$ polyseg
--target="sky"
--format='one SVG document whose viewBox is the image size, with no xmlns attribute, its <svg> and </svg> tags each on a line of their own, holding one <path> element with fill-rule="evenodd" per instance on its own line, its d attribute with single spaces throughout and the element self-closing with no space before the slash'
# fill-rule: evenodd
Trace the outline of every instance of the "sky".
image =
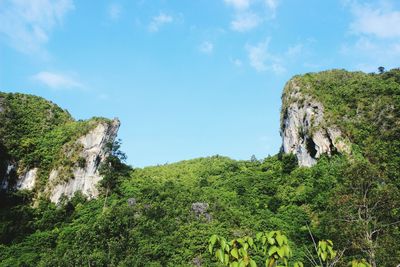
<svg viewBox="0 0 400 267">
<path fill-rule="evenodd" d="M 253 155 L 260 159 L 277 153 L 280 147 L 279 122 L 282 90 L 286 82 L 294 75 L 320 71 L 334 68 L 375 72 L 380 65 L 388 69 L 400 66 L 400 1 L 322 0 L 131 0 L 100 1 L 68 0 L 0 0 L 0 91 L 34 94 L 49 99 L 68 111 L 77 119 L 86 119 L 96 116 L 121 119 L 121 126 L 118 137 L 122 140 L 122 149 L 128 156 L 127 162 L 136 168 L 219 154 L 236 159 L 249 159 Z"/>
</svg>

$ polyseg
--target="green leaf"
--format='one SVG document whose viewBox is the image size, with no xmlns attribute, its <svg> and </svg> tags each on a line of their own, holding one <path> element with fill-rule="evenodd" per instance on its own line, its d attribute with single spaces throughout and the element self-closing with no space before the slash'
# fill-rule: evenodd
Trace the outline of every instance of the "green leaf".
<svg viewBox="0 0 400 267">
<path fill-rule="evenodd" d="M 326 250 L 327 244 L 325 241 L 321 241 L 320 240 L 319 245 L 322 249 L 324 252 Z"/>
<path fill-rule="evenodd" d="M 290 246 L 285 246 L 285 250 L 286 254 L 288 257 L 292 256 L 292 253 L 289 247 Z"/>
<path fill-rule="evenodd" d="M 255 261 L 251 259 L 250 260 L 250 267 L 257 267 L 257 265 Z"/>
<path fill-rule="evenodd" d="M 211 236 L 210 241 L 211 244 L 214 245 L 218 238 L 218 236 L 214 234 L 214 235 Z"/>
<path fill-rule="evenodd" d="M 219 248 L 216 252 L 216 256 L 218 260 L 222 263 L 224 263 L 224 254 L 222 250 L 220 249 Z"/>
<path fill-rule="evenodd" d="M 275 261 L 275 259 L 273 258 L 268 258 L 266 261 L 266 266 L 268 267 L 272 267 L 274 265 Z"/>
<path fill-rule="evenodd" d="M 213 246 L 210 242 L 209 247 L 209 253 L 212 254 Z"/>
<path fill-rule="evenodd" d="M 268 243 L 272 245 L 276 244 L 275 243 L 275 239 L 271 237 L 268 237 Z"/>
<path fill-rule="evenodd" d="M 267 236 L 269 238 L 273 238 L 273 237 L 276 233 L 276 231 L 272 231 L 268 233 Z"/>
<path fill-rule="evenodd" d="M 277 252 L 277 247 L 276 246 L 272 246 L 268 251 L 268 255 L 271 256 L 275 253 Z"/>
<path fill-rule="evenodd" d="M 324 261 L 325 262 L 327 257 L 327 253 L 325 252 L 323 253 L 321 253 L 321 257 L 322 261 Z"/>
<path fill-rule="evenodd" d="M 281 246 L 282 246 L 284 242 L 284 240 L 283 236 L 279 234 L 279 235 L 276 236 L 276 239 L 280 247 Z"/>
<path fill-rule="evenodd" d="M 238 249 L 237 248 L 233 248 L 231 251 L 231 255 L 235 258 L 238 259 L 239 257 L 238 253 Z"/>
<path fill-rule="evenodd" d="M 227 265 L 229 261 L 229 254 L 224 254 L 225 265 L 226 264 Z"/>
<path fill-rule="evenodd" d="M 248 240 L 248 244 L 252 247 L 254 244 L 253 238 L 249 237 Z"/>
<path fill-rule="evenodd" d="M 285 256 L 285 252 L 284 248 L 278 248 L 277 251 L 278 255 L 282 258 Z"/>
<path fill-rule="evenodd" d="M 263 233 L 262 232 L 258 232 L 256 235 L 256 239 L 259 240 L 260 240 L 260 239 L 263 235 Z"/>
<path fill-rule="evenodd" d="M 230 263 L 230 267 L 238 267 L 239 266 L 238 262 L 235 261 L 235 262 Z"/>
<path fill-rule="evenodd" d="M 247 256 L 248 255 L 247 251 L 243 248 L 240 248 L 239 250 L 239 254 L 243 257 Z"/>
<path fill-rule="evenodd" d="M 265 244 L 267 240 L 268 239 L 264 236 L 262 236 L 261 241 L 262 245 L 266 245 Z"/>
<path fill-rule="evenodd" d="M 221 247 L 224 251 L 226 244 L 226 240 L 225 239 L 221 239 L 220 243 L 221 245 Z"/>
</svg>

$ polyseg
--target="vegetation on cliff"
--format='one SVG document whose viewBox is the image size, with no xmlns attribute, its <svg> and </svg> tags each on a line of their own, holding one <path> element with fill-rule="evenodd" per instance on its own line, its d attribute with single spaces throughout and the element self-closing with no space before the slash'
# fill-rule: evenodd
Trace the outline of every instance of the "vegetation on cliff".
<svg viewBox="0 0 400 267">
<path fill-rule="evenodd" d="M 322 157 L 315 166 L 308 168 L 298 167 L 294 155 L 277 154 L 261 160 L 237 161 L 219 155 L 157 166 L 131 169 L 123 163 L 124 156 L 116 148 L 102 169 L 105 179 L 100 185 L 103 193 L 98 199 L 88 201 L 79 194 L 57 206 L 45 200 L 40 200 L 34 208 L 31 204 L 32 193 L 20 192 L 1 194 L 0 207 L 0 266 L 221 266 L 209 252 L 209 238 L 215 234 L 232 240 L 276 230 L 284 234 L 291 249 L 291 261 L 302 261 L 307 266 L 307 252 L 314 249 L 309 229 L 317 241 L 332 240 L 336 250 L 344 254 L 336 266 L 346 266 L 349 261 L 360 262 L 364 259 L 373 266 L 396 266 L 400 261 L 400 185 L 399 174 L 400 152 L 399 144 L 400 70 L 394 70 L 380 74 L 368 74 L 337 70 L 294 77 L 304 93 L 322 102 L 327 122 L 339 127 L 353 145 L 351 155 L 336 154 L 331 157 Z M 69 123 L 75 123 L 65 111 L 57 109 L 57 121 L 39 127 L 43 134 L 32 135 L 33 141 L 48 136 L 45 142 L 34 141 L 35 149 L 42 144 L 46 155 L 52 155 L 53 139 L 61 138 Z M 30 162 L 18 145 L 13 157 Z M 262 267 L 262 258 L 253 257 L 253 262 Z M 0 139 L 4 147 L 11 146 Z M 47 121 L 38 117 L 38 122 Z"/>
<path fill-rule="evenodd" d="M 16 93 L 0 93 L 0 183 L 6 171 L 8 165 L 12 165 L 18 168 L 14 171 L 19 173 L 13 173 L 10 178 L 9 184 L 10 190 L 18 175 L 32 168 L 39 167 L 39 178 L 35 188 L 41 190 L 46 184 L 49 173 L 52 167 L 62 165 L 66 167 L 75 164 L 79 155 L 66 155 L 69 150 L 74 150 L 76 140 L 95 127 L 100 121 L 109 122 L 110 120 L 103 118 L 93 118 L 89 120 L 74 120 L 68 112 L 55 104 L 40 97 Z"/>
</svg>

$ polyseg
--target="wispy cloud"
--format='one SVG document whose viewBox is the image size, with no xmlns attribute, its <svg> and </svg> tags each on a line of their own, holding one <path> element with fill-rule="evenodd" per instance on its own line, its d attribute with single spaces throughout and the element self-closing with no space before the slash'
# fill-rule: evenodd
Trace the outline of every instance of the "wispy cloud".
<svg viewBox="0 0 400 267">
<path fill-rule="evenodd" d="M 224 0 L 224 1 L 226 4 L 231 6 L 235 8 L 236 9 L 247 9 L 250 5 L 250 0 Z"/>
<path fill-rule="evenodd" d="M 279 1 L 277 0 L 265 0 L 266 5 L 270 10 L 272 14 L 272 17 L 275 17 L 277 8 L 279 3 Z"/>
<path fill-rule="evenodd" d="M 400 24 L 400 10 L 394 8 L 393 1 L 388 0 L 375 2 L 363 2 L 355 0 L 344 3 L 350 11 L 353 19 L 349 25 L 349 31 L 351 34 L 348 41 L 342 45 L 340 53 L 353 62 L 355 68 L 359 68 L 365 71 L 375 71 L 378 66 L 382 65 L 389 68 L 397 66 L 400 59 L 400 51 L 396 48 L 400 47 L 400 27 L 396 26 Z"/>
<path fill-rule="evenodd" d="M 204 53 L 205 54 L 211 54 L 213 52 L 214 48 L 214 47 L 213 43 L 212 43 L 208 41 L 204 41 L 204 42 L 200 44 L 199 48 L 200 52 Z"/>
<path fill-rule="evenodd" d="M 262 21 L 262 19 L 256 14 L 252 12 L 247 12 L 245 13 L 241 13 L 237 14 L 235 18 L 231 23 L 231 28 L 235 31 L 241 32 L 245 32 L 250 30 L 258 26 Z"/>
<path fill-rule="evenodd" d="M 255 28 L 267 20 L 275 18 L 276 11 L 278 6 L 278 0 L 260 0 L 256 1 L 244 0 L 224 0 L 224 3 L 228 6 L 233 7 L 234 11 L 232 20 L 230 24 L 232 30 L 240 32 L 246 32 L 251 30 Z"/>
<path fill-rule="evenodd" d="M 57 26 L 61 24 L 65 16 L 69 11 L 75 9 L 72 0 L 33 0 L 29 1 L 11 0 L 2 0 L 0 6 L 0 34 L 4 36 L 8 44 L 18 51 L 29 54 L 32 53 L 43 52 L 43 45 L 48 42 L 51 31 Z"/>
<path fill-rule="evenodd" d="M 113 3 L 108 6 L 108 14 L 109 18 L 113 20 L 117 20 L 119 19 L 121 15 L 122 9 L 121 5 L 116 3 Z"/>
<path fill-rule="evenodd" d="M 149 25 L 148 26 L 149 31 L 153 32 L 157 32 L 163 25 L 167 24 L 172 23 L 174 19 L 172 16 L 161 12 L 158 16 L 153 17 Z"/>
<path fill-rule="evenodd" d="M 360 4 L 356 3 L 352 5 L 352 12 L 354 16 L 354 20 L 350 26 L 351 30 L 355 33 L 360 34 L 372 35 L 379 38 L 400 38 L 400 11 L 391 9 L 389 5 L 373 6 L 365 4 Z"/>
<path fill-rule="evenodd" d="M 60 90 L 65 89 L 69 89 L 74 88 L 83 89 L 84 87 L 81 83 L 73 78 L 68 76 L 64 74 L 57 73 L 45 71 L 42 71 L 32 76 L 31 78 L 36 81 L 41 83 L 46 86 L 52 89 Z"/>
<path fill-rule="evenodd" d="M 242 62 L 241 60 L 237 58 L 233 59 L 231 57 L 230 62 L 236 67 L 240 67 L 242 66 Z"/>
<path fill-rule="evenodd" d="M 300 43 L 290 46 L 289 47 L 286 52 L 285 55 L 289 57 L 295 57 L 299 55 L 303 52 L 304 48 L 304 44 Z"/>
<path fill-rule="evenodd" d="M 252 45 L 247 44 L 245 48 L 247 52 L 250 65 L 258 72 L 263 72 L 268 70 L 273 72 L 276 74 L 280 74 L 285 72 L 286 70 L 282 64 L 280 57 L 271 54 L 268 50 L 270 39 L 266 39 L 265 41 Z"/>
</svg>

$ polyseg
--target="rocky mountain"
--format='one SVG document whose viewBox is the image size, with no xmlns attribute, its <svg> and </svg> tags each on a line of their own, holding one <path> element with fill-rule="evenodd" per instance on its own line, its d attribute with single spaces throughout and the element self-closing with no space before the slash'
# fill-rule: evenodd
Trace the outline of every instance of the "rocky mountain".
<svg viewBox="0 0 400 267">
<path fill-rule="evenodd" d="M 98 193 L 97 184 L 101 179 L 99 168 L 106 158 L 110 149 L 110 144 L 114 142 L 120 123 L 117 119 L 111 120 L 100 118 L 95 118 L 85 121 L 75 121 L 68 113 L 52 103 L 36 96 L 17 94 L 10 94 L 0 93 L 0 100 L 0 160 L 0 181 L 1 189 L 5 191 L 20 190 L 33 190 L 37 198 L 48 198 L 53 202 L 58 203 L 63 196 L 70 198 L 79 191 L 88 198 L 96 197 Z"/>
<path fill-rule="evenodd" d="M 124 164 L 124 155 L 114 142 L 120 122 L 97 117 L 84 121 L 75 121 L 67 111 L 44 99 L 29 95 L 0 93 L 0 242 L 0 266 L 216 266 L 218 260 L 209 253 L 207 243 L 214 234 L 231 240 L 277 229 L 287 236 L 292 252 L 288 266 L 299 260 L 309 267 L 311 258 L 318 259 L 310 234 L 317 243 L 329 239 L 340 258 L 334 257 L 335 266 L 349 266 L 349 262 L 357 262 L 367 266 L 395 267 L 400 261 L 400 96 L 400 69 L 394 69 L 380 74 L 334 70 L 295 76 L 287 82 L 282 95 L 281 123 L 282 151 L 263 159 L 235 160 L 220 155 L 143 168 L 133 168 Z M 265 254 L 248 248 L 257 266 L 265 266 Z"/>
<path fill-rule="evenodd" d="M 282 146 L 282 152 L 296 154 L 300 166 L 311 166 L 316 164 L 318 158 L 324 155 L 330 156 L 334 154 L 361 156 L 367 158 L 371 163 L 376 164 L 387 171 L 389 176 L 398 177 L 400 172 L 398 158 L 400 151 L 399 141 L 400 137 L 400 69 L 395 69 L 380 74 L 357 72 L 350 72 L 343 70 L 333 70 L 296 76 L 286 83 L 282 96 L 281 126 Z"/>
<path fill-rule="evenodd" d="M 325 154 L 329 156 L 335 153 L 350 153 L 350 145 L 347 141 L 338 127 L 327 123 L 324 117 L 324 107 L 322 103 L 315 99 L 310 95 L 302 93 L 301 86 L 305 86 L 299 84 L 298 79 L 294 78 L 288 82 L 285 87 L 282 99 L 284 104 L 283 113 L 281 120 L 282 127 L 281 134 L 283 140 L 282 147 L 284 153 L 291 153 L 296 155 L 300 166 L 305 166 L 309 167 L 316 164 L 318 158 Z"/>
</svg>

